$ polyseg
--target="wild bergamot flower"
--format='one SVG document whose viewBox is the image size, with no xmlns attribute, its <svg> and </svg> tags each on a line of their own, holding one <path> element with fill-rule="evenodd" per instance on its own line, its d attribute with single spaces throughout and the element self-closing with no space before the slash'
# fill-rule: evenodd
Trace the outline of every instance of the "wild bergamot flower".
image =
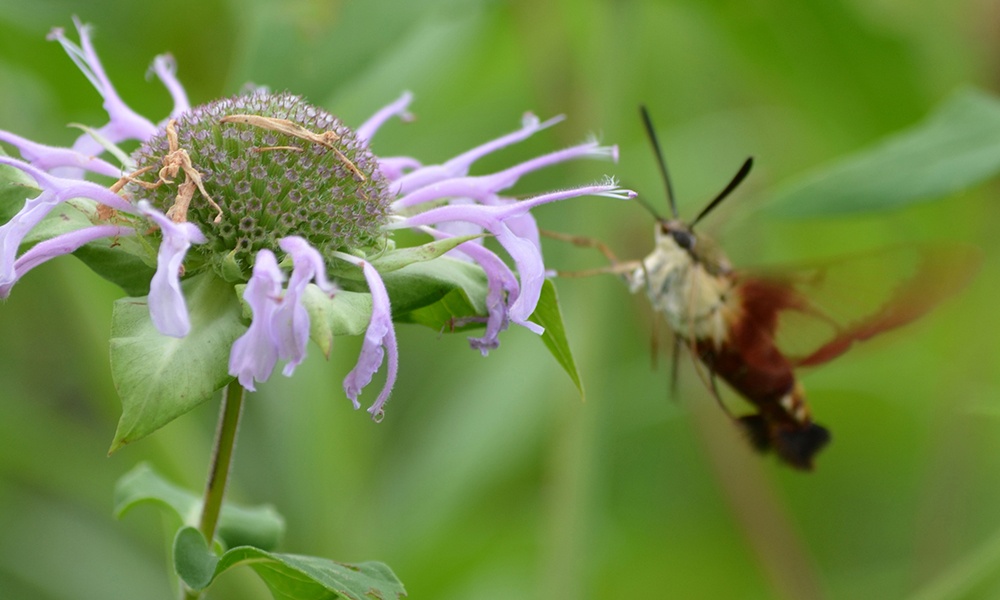
<svg viewBox="0 0 1000 600">
<path fill-rule="evenodd" d="M 291 93 L 272 93 L 264 89 L 191 107 L 169 56 L 156 57 L 151 68 L 173 97 L 174 110 L 156 125 L 129 108 L 116 93 L 93 49 L 89 28 L 76 21 L 81 44 L 69 40 L 60 28 L 51 33 L 102 96 L 109 121 L 100 128 L 85 130 L 70 148 L 45 146 L 2 131 L 0 139 L 19 149 L 22 159 L 0 156 L 0 162 L 23 172 L 37 191 L 0 229 L 0 297 L 7 297 L 15 283 L 30 269 L 54 257 L 75 252 L 101 274 L 148 302 L 148 319 L 159 334 L 180 338 L 195 334 L 190 315 L 197 301 L 184 286 L 198 276 L 236 289 L 245 304 L 228 353 L 227 372 L 249 390 L 268 378 L 279 361 L 284 361 L 283 373 L 290 376 L 305 356 L 309 338 L 322 342 L 345 318 L 339 297 L 363 299 L 347 308 L 366 312 L 360 360 L 344 381 L 345 394 L 359 407 L 357 397 L 387 359 L 387 381 L 369 411 L 379 419 L 396 377 L 397 354 L 392 307 L 406 302 L 408 279 L 401 276 L 393 294 L 386 286 L 387 273 L 403 273 L 416 262 L 448 260 L 445 270 L 476 265 L 483 280 L 482 314 L 456 317 L 452 324 L 485 323 L 485 334 L 469 341 L 484 354 L 498 346 L 498 334 L 512 322 L 540 334 L 541 327 L 529 320 L 538 303 L 545 275 L 536 224 L 529 210 L 544 204 L 589 194 L 622 198 L 632 195 L 610 181 L 517 200 L 503 195 L 525 173 L 574 158 L 616 158 L 616 149 L 590 141 L 486 175 L 469 175 L 470 166 L 484 155 L 518 142 L 562 119 L 542 121 L 529 114 L 517 130 L 438 165 L 425 165 L 413 157 L 376 157 L 369 143 L 379 128 L 392 117 L 408 118 L 408 92 L 353 130 L 330 113 Z M 411 248 L 397 248 L 393 233 L 402 227 L 431 235 L 437 241 Z M 484 235 L 493 236 L 512 259 L 513 269 L 482 243 Z M 128 155 L 117 145 L 132 140 L 141 144 Z"/>
</svg>

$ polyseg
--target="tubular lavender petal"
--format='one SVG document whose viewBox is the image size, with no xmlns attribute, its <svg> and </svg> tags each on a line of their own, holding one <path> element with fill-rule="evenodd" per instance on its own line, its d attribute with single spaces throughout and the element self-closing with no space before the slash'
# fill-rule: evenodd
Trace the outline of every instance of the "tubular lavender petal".
<svg viewBox="0 0 1000 600">
<path fill-rule="evenodd" d="M 325 266 L 321 255 L 301 237 L 293 236 L 279 240 L 280 247 L 293 257 L 293 269 L 284 297 L 274 313 L 273 324 L 279 357 L 288 361 L 283 369 L 284 376 L 292 376 L 296 366 L 306 357 L 306 346 L 309 339 L 310 323 L 309 315 L 302 303 L 302 297 L 308 284 L 314 280 L 323 291 L 332 295 L 338 288 L 327 279 Z"/>
<path fill-rule="evenodd" d="M 404 120 L 412 120 L 412 115 L 407 111 L 409 104 L 412 102 L 413 96 L 411 92 L 407 91 L 402 94 L 400 98 L 378 111 L 364 123 L 356 129 L 356 134 L 358 139 L 364 143 L 368 143 L 380 127 L 393 116 L 398 116 Z"/>
<path fill-rule="evenodd" d="M 26 273 L 37 266 L 53 258 L 74 252 L 84 245 L 95 240 L 108 237 L 121 237 L 135 235 L 135 230 L 115 225 L 101 225 L 81 229 L 71 232 L 40 242 L 27 251 L 15 261 L 13 266 L 14 280 L 0 285 L 0 298 L 8 297 L 12 286 Z"/>
<path fill-rule="evenodd" d="M 495 194 L 512 186 L 525 174 L 561 162 L 578 158 L 617 158 L 617 147 L 601 147 L 596 141 L 582 144 L 547 154 L 490 175 L 475 177 L 463 177 L 445 180 L 416 189 L 393 203 L 393 209 L 398 210 L 450 196 L 470 197 L 483 202 Z"/>
<path fill-rule="evenodd" d="M 176 78 L 176 73 L 177 67 L 176 62 L 172 55 L 168 54 L 155 56 L 151 69 L 161 81 L 167 89 L 174 103 L 174 106 L 170 114 L 170 118 L 176 118 L 192 109 L 186 93 L 183 87 Z"/>
<path fill-rule="evenodd" d="M 248 390 L 255 391 L 255 381 L 267 381 L 278 360 L 279 345 L 274 338 L 274 314 L 280 303 L 284 276 L 272 251 L 264 249 L 259 252 L 256 258 L 252 275 L 244 290 L 243 297 L 252 310 L 252 320 L 246 333 L 234 342 L 229 358 L 229 373 L 237 377 L 241 385 Z"/>
<path fill-rule="evenodd" d="M 388 365 L 386 382 L 378 397 L 368 411 L 377 420 L 381 420 L 384 413 L 383 408 L 392 390 L 396 379 L 398 367 L 398 353 L 389 298 L 384 285 L 377 271 L 367 262 L 357 257 L 338 252 L 334 253 L 335 257 L 362 268 L 372 296 L 372 315 L 365 336 L 358 362 L 344 380 L 345 393 L 352 401 L 357 409 L 360 405 L 356 398 L 363 388 L 367 386 L 375 372 L 380 368 L 384 358 L 383 347 L 388 355 Z"/>
<path fill-rule="evenodd" d="M 560 115 L 542 123 L 534 114 L 528 113 L 523 117 L 521 129 L 470 150 L 440 165 L 430 166 L 417 169 L 403 176 L 396 182 L 398 186 L 397 194 L 404 195 L 445 179 L 464 177 L 473 163 L 480 158 L 495 151 L 528 138 L 535 133 L 562 121 L 564 117 Z"/>
<path fill-rule="evenodd" d="M 123 102 L 110 82 L 94 50 L 90 37 L 90 26 L 82 24 L 79 20 L 74 18 L 74 22 L 80 36 L 81 45 L 77 46 L 66 38 L 61 28 L 53 29 L 48 38 L 58 41 L 67 53 L 93 85 L 104 100 L 103 105 L 110 119 L 109 123 L 99 129 L 98 133 L 115 143 L 130 139 L 143 140 L 151 136 L 156 130 L 152 122 L 136 113 Z M 84 134 L 78 138 L 72 149 L 84 154 L 100 154 L 101 146 L 88 135 Z"/>
<path fill-rule="evenodd" d="M 43 145 L 5 131 L 0 131 L 0 141 L 6 142 L 16 147 L 24 159 L 34 166 L 44 171 L 50 171 L 64 167 L 70 167 L 89 171 L 111 177 L 120 177 L 121 169 L 95 156 L 89 156 L 70 149 Z"/>
<path fill-rule="evenodd" d="M 190 323 L 187 308 L 180 285 L 180 270 L 186 253 L 192 243 L 198 244 L 206 241 L 205 237 L 193 223 L 176 223 L 144 202 L 139 202 L 139 211 L 151 219 L 160 229 L 163 237 L 158 251 L 157 268 L 150 284 L 150 292 L 148 298 L 151 318 L 155 327 L 163 334 L 174 337 L 185 337 L 190 330 Z"/>
</svg>

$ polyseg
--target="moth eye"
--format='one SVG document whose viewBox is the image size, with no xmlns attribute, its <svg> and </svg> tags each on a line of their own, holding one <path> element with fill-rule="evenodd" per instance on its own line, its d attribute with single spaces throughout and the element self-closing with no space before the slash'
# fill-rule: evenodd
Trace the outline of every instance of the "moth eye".
<svg viewBox="0 0 1000 600">
<path fill-rule="evenodd" d="M 694 248 L 696 240 L 692 233 L 684 230 L 671 230 L 669 232 L 675 243 L 683 249 L 689 251 Z"/>
</svg>

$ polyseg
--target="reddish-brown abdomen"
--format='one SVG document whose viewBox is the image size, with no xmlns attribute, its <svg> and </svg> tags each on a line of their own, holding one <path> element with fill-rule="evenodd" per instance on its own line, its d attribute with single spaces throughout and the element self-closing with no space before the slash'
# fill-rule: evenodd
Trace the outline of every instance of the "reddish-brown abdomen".
<svg viewBox="0 0 1000 600">
<path fill-rule="evenodd" d="M 695 347 L 699 357 L 709 369 L 758 409 L 758 413 L 740 419 L 756 448 L 762 451 L 773 450 L 785 461 L 798 468 L 811 469 L 813 457 L 830 440 L 829 431 L 812 422 L 801 386 L 796 381 L 792 364 L 777 347 L 774 341 L 778 310 L 796 307 L 798 300 L 794 293 L 779 286 L 762 282 L 745 282 L 739 286 L 734 308 L 728 316 L 728 332 L 725 340 L 719 346 L 708 340 L 696 340 Z"/>
</svg>

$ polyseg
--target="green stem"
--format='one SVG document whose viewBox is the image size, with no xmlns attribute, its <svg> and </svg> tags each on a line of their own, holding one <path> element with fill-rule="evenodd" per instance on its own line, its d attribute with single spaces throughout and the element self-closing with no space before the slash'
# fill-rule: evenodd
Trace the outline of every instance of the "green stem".
<svg viewBox="0 0 1000 600">
<path fill-rule="evenodd" d="M 222 505 L 234 450 L 238 425 L 243 403 L 244 391 L 238 380 L 234 380 L 225 390 L 220 410 L 220 415 L 212 461 L 205 493 L 199 529 L 207 541 L 211 544 L 216 528 Z"/>
<path fill-rule="evenodd" d="M 233 380 L 224 390 L 210 469 L 203 501 L 203 506 L 198 529 L 211 546 L 219 519 L 233 455 L 245 390 L 237 380 Z M 193 600 L 201 596 L 200 592 L 187 589 L 182 586 L 185 590 L 183 598 Z"/>
</svg>

